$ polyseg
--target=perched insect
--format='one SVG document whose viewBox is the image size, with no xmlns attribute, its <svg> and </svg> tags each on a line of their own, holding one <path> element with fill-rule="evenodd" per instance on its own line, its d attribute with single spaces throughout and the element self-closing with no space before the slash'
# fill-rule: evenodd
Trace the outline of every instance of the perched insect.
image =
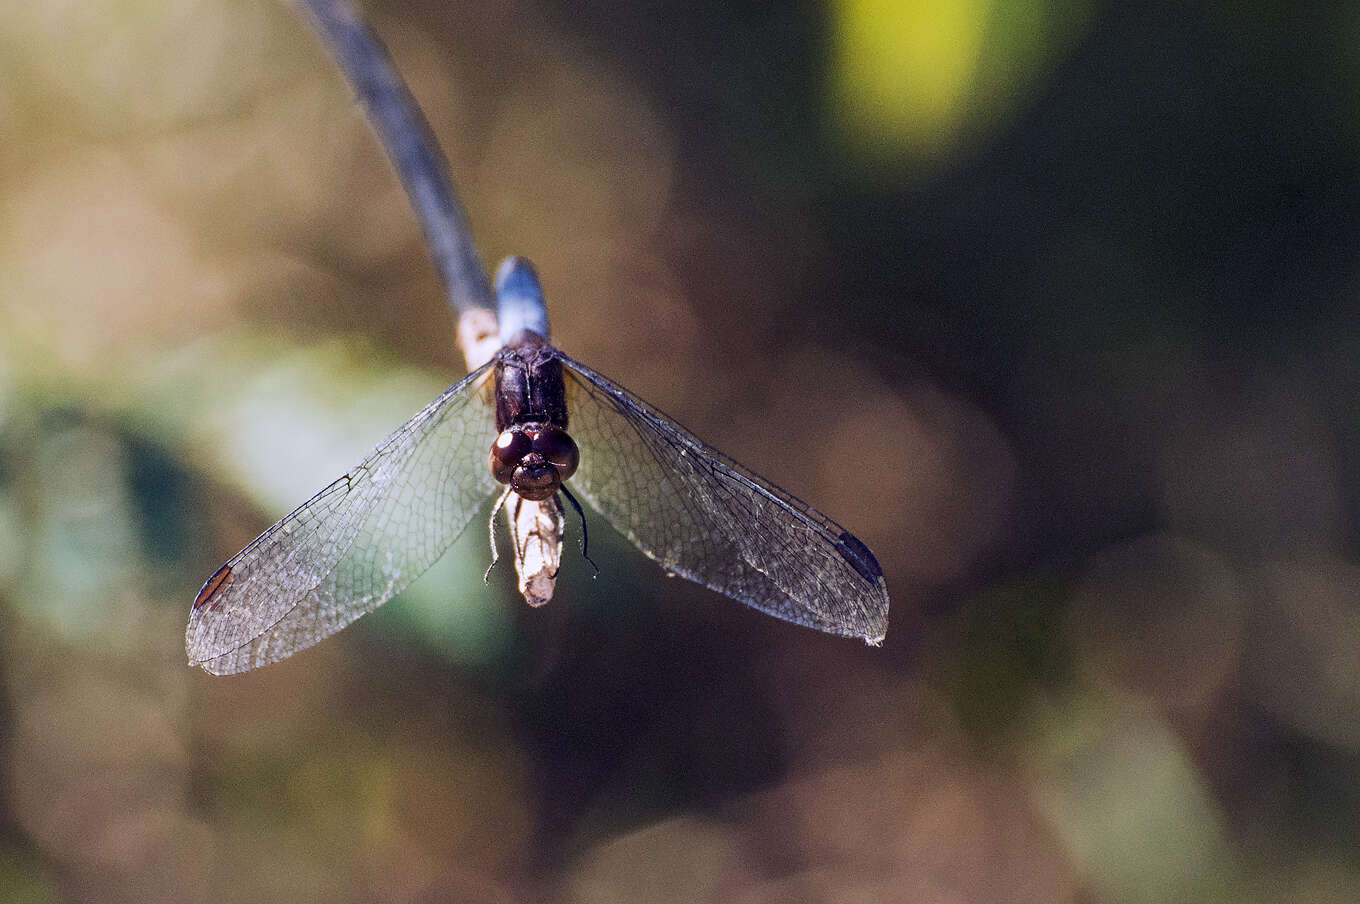
<svg viewBox="0 0 1360 904">
<path fill-rule="evenodd" d="M 663 568 L 789 622 L 878 644 L 885 635 L 889 602 L 881 569 L 867 546 L 835 522 L 724 456 L 624 388 L 574 360 L 549 343 L 546 311 L 536 274 L 526 261 L 512 257 L 501 266 L 496 284 L 503 345 L 493 358 L 442 393 L 348 472 L 273 526 L 208 578 L 194 603 L 185 640 L 190 663 L 223 675 L 278 661 L 323 639 L 391 598 L 441 557 L 493 495 L 500 493 L 494 512 L 506 505 L 513 525 L 537 518 L 548 546 L 561 540 L 563 494 L 576 507 L 568 486 Z M 551 593 L 554 559 L 545 592 L 524 591 L 532 603 L 542 603 Z M 522 557 L 532 526 L 516 537 L 516 558 Z"/>
</svg>

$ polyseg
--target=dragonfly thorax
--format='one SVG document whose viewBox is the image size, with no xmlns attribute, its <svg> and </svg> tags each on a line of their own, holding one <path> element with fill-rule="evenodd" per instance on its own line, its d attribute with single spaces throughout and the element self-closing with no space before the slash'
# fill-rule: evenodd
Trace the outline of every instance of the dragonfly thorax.
<svg viewBox="0 0 1360 904">
<path fill-rule="evenodd" d="M 565 430 L 552 424 L 527 423 L 513 425 L 499 434 L 491 446 L 489 462 L 492 473 L 498 482 L 509 485 L 512 490 L 526 501 L 542 501 L 551 497 L 576 470 L 580 459 L 578 447 Z"/>
</svg>

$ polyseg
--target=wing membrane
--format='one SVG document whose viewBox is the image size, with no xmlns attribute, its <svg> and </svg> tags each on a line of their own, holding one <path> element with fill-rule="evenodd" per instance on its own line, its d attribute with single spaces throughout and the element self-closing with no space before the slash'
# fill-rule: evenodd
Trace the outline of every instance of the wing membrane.
<svg viewBox="0 0 1360 904">
<path fill-rule="evenodd" d="M 235 673 L 280 660 L 323 639 L 389 599 L 426 570 L 452 545 L 487 498 L 499 488 L 484 463 L 489 442 L 496 434 L 489 363 L 449 388 L 380 444 L 361 463 L 262 534 L 207 581 L 195 602 L 185 635 L 189 662 L 215 674 Z"/>
<path fill-rule="evenodd" d="M 886 631 L 889 600 L 881 570 L 866 546 L 832 520 L 732 461 L 614 382 L 562 354 L 567 386 L 570 432 L 582 450 L 580 467 L 569 484 L 646 554 L 666 569 L 777 617 L 826 632 L 880 642 Z"/>
</svg>

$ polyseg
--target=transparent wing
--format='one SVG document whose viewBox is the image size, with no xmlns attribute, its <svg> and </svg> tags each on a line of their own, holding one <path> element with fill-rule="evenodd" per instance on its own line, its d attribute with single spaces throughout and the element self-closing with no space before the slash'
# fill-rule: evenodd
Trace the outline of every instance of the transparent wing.
<svg viewBox="0 0 1360 904">
<path fill-rule="evenodd" d="M 314 644 L 385 602 L 426 570 L 453 544 L 488 497 L 499 489 L 484 461 L 496 429 L 489 363 L 446 390 L 379 445 L 361 463 L 262 534 L 209 579 L 196 599 L 185 638 L 189 662 L 217 675 L 240 672 L 284 658 Z"/>
<path fill-rule="evenodd" d="M 732 461 L 614 382 L 562 354 L 567 386 L 569 431 L 582 451 L 579 469 L 568 483 L 623 534 L 670 573 L 683 576 L 776 617 L 831 633 L 880 642 L 886 631 L 889 602 L 882 571 L 866 546 L 835 522 Z"/>
</svg>

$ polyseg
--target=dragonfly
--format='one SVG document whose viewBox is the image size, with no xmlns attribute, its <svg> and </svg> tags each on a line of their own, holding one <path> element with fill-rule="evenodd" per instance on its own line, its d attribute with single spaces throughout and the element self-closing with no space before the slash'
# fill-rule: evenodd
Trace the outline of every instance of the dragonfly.
<svg viewBox="0 0 1360 904">
<path fill-rule="evenodd" d="M 722 454 L 622 386 L 570 357 L 550 343 L 543 291 L 530 262 L 510 257 L 495 278 L 501 349 L 409 419 L 350 470 L 260 535 L 207 580 L 193 603 L 185 638 L 189 663 L 215 674 L 238 673 L 281 660 L 326 638 L 386 602 L 436 562 L 494 497 L 490 528 L 494 564 L 496 510 L 507 508 L 520 565 L 531 540 L 561 538 L 563 496 L 580 512 L 574 493 L 670 575 L 681 576 L 787 622 L 880 645 L 886 633 L 889 602 L 883 571 L 866 545 L 833 520 Z M 550 556 L 537 592 L 520 585 L 530 603 L 541 604 L 550 594 L 557 563 Z"/>
</svg>

